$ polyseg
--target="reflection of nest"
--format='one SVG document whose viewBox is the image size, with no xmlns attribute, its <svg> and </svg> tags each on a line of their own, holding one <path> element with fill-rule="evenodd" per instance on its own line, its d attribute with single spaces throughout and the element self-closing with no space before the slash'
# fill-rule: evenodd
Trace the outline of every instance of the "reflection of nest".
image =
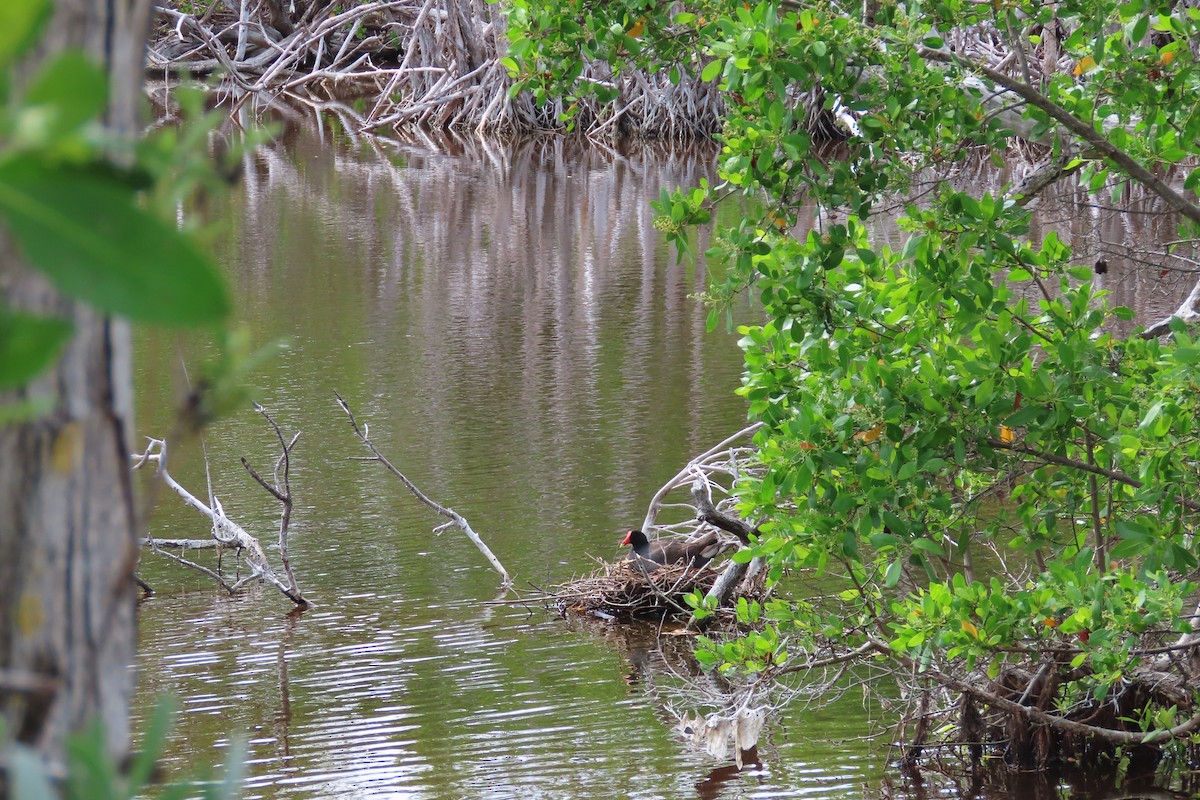
<svg viewBox="0 0 1200 800">
<path fill-rule="evenodd" d="M 558 587 L 553 594 L 554 602 L 562 614 L 577 613 L 622 620 L 671 617 L 677 615 L 689 615 L 692 610 L 683 597 L 692 592 L 708 593 L 718 575 L 710 568 L 693 568 L 684 563 L 663 566 L 651 571 L 643 570 L 641 563 L 627 560 L 605 565 L 591 574 L 571 581 Z"/>
</svg>

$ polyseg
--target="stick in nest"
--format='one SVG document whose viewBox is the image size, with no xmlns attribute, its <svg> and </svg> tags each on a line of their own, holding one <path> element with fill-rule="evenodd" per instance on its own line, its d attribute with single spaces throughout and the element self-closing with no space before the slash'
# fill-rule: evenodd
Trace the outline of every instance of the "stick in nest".
<svg viewBox="0 0 1200 800">
<path fill-rule="evenodd" d="M 717 573 L 707 568 L 696 569 L 682 563 L 662 566 L 652 572 L 642 569 L 637 562 L 627 560 L 603 566 L 590 575 L 569 582 L 559 587 L 553 597 L 561 612 L 587 613 L 601 611 L 621 618 L 658 617 L 692 613 L 683 598 L 693 591 L 707 592 L 715 580 Z"/>
</svg>

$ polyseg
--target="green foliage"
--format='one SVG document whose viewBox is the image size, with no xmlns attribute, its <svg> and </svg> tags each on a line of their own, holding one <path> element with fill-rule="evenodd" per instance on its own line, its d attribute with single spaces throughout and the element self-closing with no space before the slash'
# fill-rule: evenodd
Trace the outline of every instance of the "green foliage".
<svg viewBox="0 0 1200 800">
<path fill-rule="evenodd" d="M 107 77 L 81 53 L 66 51 L 48 59 L 15 97 L 8 66 L 30 49 L 51 11 L 48 0 L 6 4 L 0 15 L 0 111 L 0 219 L 30 265 L 44 274 L 58 289 L 103 311 L 139 321 L 167 325 L 195 325 L 221 322 L 230 310 L 225 285 L 210 259 L 186 236 L 147 207 L 145 189 L 155 186 L 155 178 L 165 178 L 163 136 L 141 147 L 142 159 L 109 160 L 120 148 L 99 124 L 107 102 Z M 67 321 L 37 317 L 0 308 L 0 351 L 5 356 L 0 371 L 0 387 L 20 386 L 50 364 L 67 340 Z M 174 181 L 177 192 L 193 184 Z"/>
<path fill-rule="evenodd" d="M 56 781 L 36 753 L 23 745 L 10 744 L 4 757 L 12 800 L 133 800 L 137 798 L 156 797 L 162 800 L 181 800 L 198 797 L 204 800 L 234 800 L 239 797 L 244 774 L 245 744 L 235 744 L 228 749 L 223 778 L 217 781 L 207 777 L 165 784 L 155 777 L 158 761 L 162 757 L 174 712 L 172 703 L 161 699 L 153 709 L 143 739 L 143 748 L 136 752 L 125 769 L 113 762 L 102 726 L 94 724 L 86 732 L 72 737 L 68 744 L 65 780 Z"/>
<path fill-rule="evenodd" d="M 0 311 L 0 389 L 13 388 L 24 384 L 49 365 L 71 334 L 71 326 L 64 321 L 16 312 Z"/>
<path fill-rule="evenodd" d="M 0 212 L 26 258 L 55 283 L 58 288 L 103 310 L 141 321 L 171 325 L 190 325 L 220 320 L 229 311 L 224 285 L 206 257 L 173 227 L 141 209 L 129 184 L 109 175 L 22 159 L 0 162 Z"/>
<path fill-rule="evenodd" d="M 1196 525 L 1200 478 L 1200 347 L 1178 321 L 1170 341 L 1116 334 L 1133 314 L 1109 303 L 1088 269 L 1073 260 L 1069 227 L 1032 234 L 1029 215 L 1013 195 L 945 185 L 907 206 L 891 230 L 874 221 L 885 204 L 906 196 L 923 168 L 1006 153 L 1014 133 L 987 102 L 982 65 L 945 48 L 942 32 L 982 22 L 1007 33 L 1007 46 L 1033 52 L 1050 26 L 1067 33 L 1057 45 L 1076 67 L 1036 83 L 1046 103 L 1021 109 L 1035 136 L 1052 132 L 1056 157 L 1071 148 L 1083 187 L 1096 194 L 1130 181 L 1126 161 L 1104 159 L 1060 124 L 1072 116 L 1145 168 L 1191 163 L 1200 155 L 1200 76 L 1190 43 L 1200 38 L 1200 12 L 1164 1 L 1069 0 L 1065 4 L 937 2 L 872 4 L 872 20 L 830 4 L 700 2 L 658 7 L 636 0 L 558 5 L 522 0 L 514 13 L 509 70 L 543 94 L 594 90 L 572 83 L 581 59 L 608 59 L 615 70 L 691 65 L 703 81 L 720 81 L 728 107 L 718 184 L 664 194 L 655 205 L 659 227 L 686 253 L 688 226 L 709 219 L 716 202 L 738 195 L 764 203 L 765 215 L 726 229 L 708 257 L 728 260 L 727 279 L 710 289 L 712 327 L 729 299 L 748 293 L 762 304 L 764 322 L 739 328 L 747 364 L 742 388 L 752 416 L 767 423 L 756 441 L 766 474 L 738 487 L 745 517 L 765 520 L 763 540 L 751 552 L 769 557 L 774 577 L 804 567 L 830 586 L 832 602 L 779 604 L 757 611 L 766 631 L 735 642 L 703 642 L 698 655 L 707 666 L 758 671 L 823 642 L 845 647 L 882 639 L 895 655 L 950 671 L 1030 659 L 1047 650 L 1070 652 L 1075 671 L 1063 690 L 1102 698 L 1148 652 L 1146 643 L 1188 629 L 1197 566 Z M 816 97 L 825 111 L 842 115 L 848 138 L 834 154 L 813 144 L 800 97 Z M 814 205 L 836 220 L 794 233 Z M 1196 206 L 1200 170 L 1184 179 L 1184 201 Z"/>
<path fill-rule="evenodd" d="M 52 8 L 50 0 L 27 0 L 17 3 L 7 3 L 0 7 L 0 68 L 6 68 L 19 56 L 30 48 L 51 16 Z"/>
</svg>

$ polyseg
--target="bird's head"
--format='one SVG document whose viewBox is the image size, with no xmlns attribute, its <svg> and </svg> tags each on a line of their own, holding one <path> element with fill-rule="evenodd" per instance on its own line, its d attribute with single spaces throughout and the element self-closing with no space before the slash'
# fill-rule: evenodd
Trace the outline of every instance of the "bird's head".
<svg viewBox="0 0 1200 800">
<path fill-rule="evenodd" d="M 627 531 L 624 538 L 621 542 L 622 547 L 623 546 L 631 545 L 636 546 L 643 542 L 647 541 L 645 534 L 639 530 L 634 529 Z"/>
</svg>

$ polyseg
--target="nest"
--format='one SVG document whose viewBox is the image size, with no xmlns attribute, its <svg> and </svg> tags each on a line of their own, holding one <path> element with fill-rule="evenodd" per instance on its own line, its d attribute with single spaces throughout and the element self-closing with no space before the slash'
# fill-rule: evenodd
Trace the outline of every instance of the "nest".
<svg viewBox="0 0 1200 800">
<path fill-rule="evenodd" d="M 660 619 L 693 613 L 683 597 L 693 592 L 708 593 L 719 573 L 707 567 L 695 568 L 683 563 L 661 566 L 651 571 L 643 569 L 642 562 L 626 560 L 605 565 L 591 574 L 571 581 L 558 587 L 553 600 L 561 613 L 586 614 L 611 619 Z"/>
</svg>

